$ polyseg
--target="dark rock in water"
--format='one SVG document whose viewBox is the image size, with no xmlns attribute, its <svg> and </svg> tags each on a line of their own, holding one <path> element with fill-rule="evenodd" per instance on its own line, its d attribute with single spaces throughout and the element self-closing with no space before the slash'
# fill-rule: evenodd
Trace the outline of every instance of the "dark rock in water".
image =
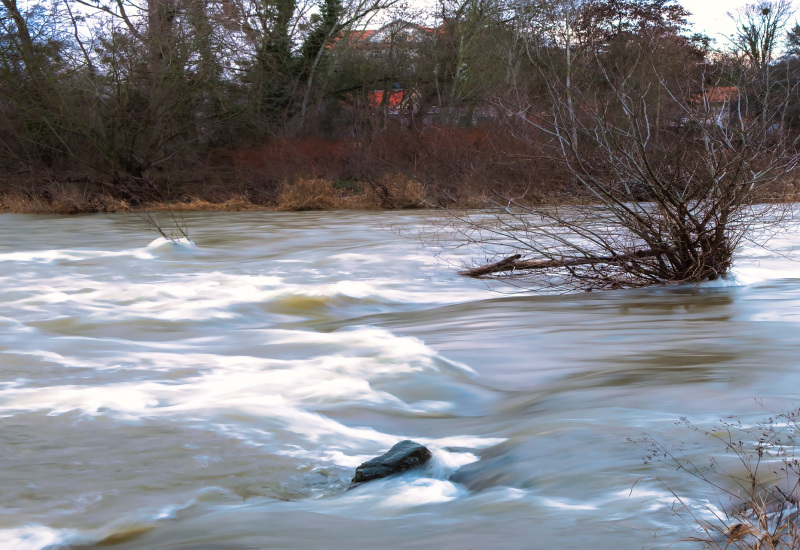
<svg viewBox="0 0 800 550">
<path fill-rule="evenodd" d="M 383 478 L 423 466 L 429 461 L 432 455 L 428 448 L 411 440 L 404 440 L 395 445 L 386 453 L 361 464 L 356 470 L 352 481 L 351 488 L 355 485 L 377 479 Z"/>
</svg>

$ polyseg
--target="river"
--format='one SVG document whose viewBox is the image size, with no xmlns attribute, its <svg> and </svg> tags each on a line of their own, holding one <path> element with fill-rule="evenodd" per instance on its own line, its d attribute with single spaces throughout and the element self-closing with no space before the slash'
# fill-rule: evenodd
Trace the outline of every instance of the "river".
<svg viewBox="0 0 800 550">
<path fill-rule="evenodd" d="M 520 291 L 458 276 L 455 268 L 411 237 L 427 223 L 428 214 L 417 212 L 256 213 L 192 213 L 185 216 L 194 245 L 161 240 L 133 215 L 0 216 L 0 547 L 4 550 L 89 549 L 201 550 L 434 548 L 459 550 L 554 548 L 631 549 L 697 546 L 677 543 L 692 533 L 692 522 L 674 512 L 675 492 L 701 517 L 720 503 L 711 488 L 661 462 L 643 463 L 644 450 L 627 441 L 647 434 L 668 445 L 684 443 L 686 456 L 700 463 L 723 452 L 712 440 L 681 425 L 682 416 L 704 429 L 732 413 L 748 423 L 798 404 L 800 378 L 800 238 L 790 234 L 772 241 L 768 250 L 747 246 L 737 255 L 732 277 L 704 285 L 564 295 Z M 405 438 L 429 445 L 435 456 L 428 468 L 346 490 L 355 467 Z M 464 249 L 451 262 L 468 260 Z"/>
</svg>

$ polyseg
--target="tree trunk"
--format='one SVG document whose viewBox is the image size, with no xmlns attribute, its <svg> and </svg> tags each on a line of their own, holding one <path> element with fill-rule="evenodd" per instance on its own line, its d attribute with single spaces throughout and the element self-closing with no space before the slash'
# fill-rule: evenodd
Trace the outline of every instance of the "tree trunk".
<svg viewBox="0 0 800 550">
<path fill-rule="evenodd" d="M 650 249 L 636 251 L 632 253 L 580 258 L 565 258 L 557 260 L 531 260 L 519 261 L 522 255 L 516 254 L 495 263 L 459 272 L 463 276 L 478 278 L 495 273 L 529 270 L 549 269 L 597 264 L 612 264 L 661 255 L 664 252 Z"/>
</svg>

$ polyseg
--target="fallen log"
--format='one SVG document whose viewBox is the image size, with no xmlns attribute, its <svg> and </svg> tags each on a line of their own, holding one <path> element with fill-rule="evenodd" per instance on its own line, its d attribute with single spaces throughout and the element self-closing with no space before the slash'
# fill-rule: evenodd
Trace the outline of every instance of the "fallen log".
<svg viewBox="0 0 800 550">
<path fill-rule="evenodd" d="M 477 278 L 486 275 L 503 271 L 513 271 L 518 263 L 521 263 L 517 261 L 521 258 L 521 254 L 515 254 L 495 263 L 458 272 L 460 275 Z"/>
<path fill-rule="evenodd" d="M 571 267 L 583 265 L 610 264 L 657 256 L 665 252 L 648 249 L 625 254 L 617 254 L 606 256 L 594 256 L 575 258 L 568 258 L 545 260 L 528 260 L 520 261 L 522 254 L 515 254 L 495 263 L 462 271 L 458 274 L 468 277 L 478 278 L 495 273 L 525 270 L 553 269 L 567 267 Z"/>
</svg>

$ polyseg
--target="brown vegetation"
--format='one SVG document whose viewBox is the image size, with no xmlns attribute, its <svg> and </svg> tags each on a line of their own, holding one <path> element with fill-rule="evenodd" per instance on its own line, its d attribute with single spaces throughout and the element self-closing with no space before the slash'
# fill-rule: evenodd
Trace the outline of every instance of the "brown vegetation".
<svg viewBox="0 0 800 550">
<path fill-rule="evenodd" d="M 549 149 L 548 137 L 521 140 L 503 105 L 511 93 L 537 111 L 550 103 L 542 85 L 549 69 L 527 56 L 524 39 L 546 36 L 528 23 L 525 12 L 503 2 L 443 1 L 425 24 L 396 19 L 375 32 L 363 33 L 363 25 L 379 12 L 388 19 L 394 0 L 238 0 L 222 3 L 207 0 L 75 1 L 46 0 L 25 6 L 13 0 L 3 0 L 0 6 L 0 200 L 6 210 L 96 211 L 143 203 L 222 204 L 232 199 L 258 207 L 274 207 L 293 184 L 311 179 L 329 179 L 335 189 L 345 189 L 334 202 L 391 208 L 420 204 L 479 205 L 493 190 L 530 203 L 555 200 L 572 179 Z M 399 175 L 422 189 L 410 193 L 391 179 Z M 586 32 L 604 25 L 602 17 L 584 25 Z M 376 197 L 352 199 L 360 192 Z M 646 5 L 661 0 L 636 0 Z"/>
<path fill-rule="evenodd" d="M 690 522 L 693 533 L 686 539 L 702 544 L 702 548 L 740 550 L 795 550 L 800 548 L 800 461 L 797 455 L 797 434 L 800 427 L 800 410 L 794 410 L 772 416 L 751 426 L 744 425 L 739 419 L 732 417 L 706 429 L 698 427 L 684 418 L 683 423 L 693 432 L 703 437 L 705 445 L 711 444 L 715 454 L 705 463 L 694 461 L 682 446 L 669 446 L 649 436 L 631 441 L 646 451 L 645 464 L 663 464 L 694 478 L 715 494 L 717 502 L 698 506 L 698 501 L 675 493 L 667 482 L 663 482 L 675 498 L 674 512 Z"/>
<path fill-rule="evenodd" d="M 516 195 L 526 202 L 554 201 L 568 183 L 566 170 L 556 161 L 531 157 L 527 146 L 514 138 L 501 126 L 464 127 L 424 127 L 421 132 L 378 135 L 368 143 L 342 139 L 330 140 L 314 136 L 269 139 L 263 146 L 211 152 L 207 160 L 184 172 L 162 171 L 145 188 L 151 196 L 137 197 L 98 177 L 50 179 L 48 173 L 31 172 L 12 176 L 0 176 L 0 210 L 10 212 L 52 213 L 111 212 L 146 204 L 148 208 L 169 207 L 176 210 L 205 210 L 278 209 L 282 210 L 426 208 L 442 205 L 479 207 L 488 204 L 489 188 Z"/>
</svg>

